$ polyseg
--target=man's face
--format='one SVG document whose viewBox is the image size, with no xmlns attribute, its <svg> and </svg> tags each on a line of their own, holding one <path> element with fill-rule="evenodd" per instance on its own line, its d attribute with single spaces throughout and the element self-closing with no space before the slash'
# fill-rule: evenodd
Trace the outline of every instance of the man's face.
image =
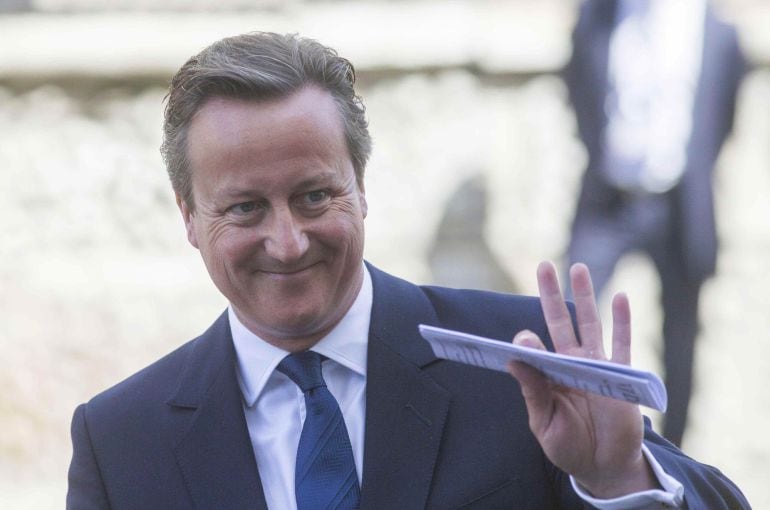
<svg viewBox="0 0 770 510">
<path fill-rule="evenodd" d="M 193 187 L 194 213 L 179 196 L 177 201 L 185 221 L 189 242 L 199 249 L 212 280 L 231 303 L 239 318 L 250 330 L 272 344 L 291 351 L 307 349 L 330 330 L 341 319 L 353 302 L 361 286 L 365 218 L 367 207 L 363 189 L 358 185 L 345 140 L 341 116 L 330 93 L 314 87 L 306 87 L 286 98 L 257 102 L 213 97 L 203 105 L 190 125 L 187 147 Z"/>
</svg>

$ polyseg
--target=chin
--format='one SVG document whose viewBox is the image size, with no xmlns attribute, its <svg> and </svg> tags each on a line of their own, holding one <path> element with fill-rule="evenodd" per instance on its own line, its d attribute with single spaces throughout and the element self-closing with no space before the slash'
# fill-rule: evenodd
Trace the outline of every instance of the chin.
<svg viewBox="0 0 770 510">
<path fill-rule="evenodd" d="M 325 322 L 318 319 L 324 315 L 314 312 L 297 313 L 296 311 L 289 317 L 281 317 L 276 314 L 271 317 L 269 330 L 275 332 L 276 336 L 288 339 L 312 336 L 325 330 Z"/>
</svg>

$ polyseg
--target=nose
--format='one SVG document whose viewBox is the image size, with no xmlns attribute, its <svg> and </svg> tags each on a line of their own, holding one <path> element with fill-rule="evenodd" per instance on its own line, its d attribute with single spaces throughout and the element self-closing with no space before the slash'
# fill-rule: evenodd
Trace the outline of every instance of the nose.
<svg viewBox="0 0 770 510">
<path fill-rule="evenodd" d="M 284 264 L 290 264 L 298 261 L 307 251 L 309 244 L 308 238 L 301 224 L 301 220 L 297 221 L 289 207 L 273 208 L 267 227 L 268 230 L 264 244 L 266 253 L 272 258 Z"/>
</svg>

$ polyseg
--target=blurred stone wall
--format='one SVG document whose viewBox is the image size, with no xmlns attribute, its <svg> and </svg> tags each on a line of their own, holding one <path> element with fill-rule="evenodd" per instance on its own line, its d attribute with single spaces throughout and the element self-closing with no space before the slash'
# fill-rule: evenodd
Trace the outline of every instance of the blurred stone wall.
<svg viewBox="0 0 770 510">
<path fill-rule="evenodd" d="M 189 56 L 218 37 L 258 29 L 301 32 L 333 46 L 356 64 L 376 146 L 367 173 L 367 258 L 384 269 L 419 282 L 458 282 L 459 276 L 478 275 L 459 284 L 489 288 L 499 283 L 523 293 L 534 293 L 534 268 L 541 259 L 561 260 L 584 158 L 562 84 L 554 73 L 569 55 L 569 34 L 576 2 L 563 0 L 369 1 L 274 1 L 174 2 L 59 0 L 0 1 L 0 273 L 0 508 L 61 508 L 70 453 L 68 429 L 73 407 L 201 332 L 226 305 L 206 275 L 197 253 L 188 245 L 158 151 L 163 97 L 170 74 Z M 686 452 L 720 467 L 743 487 L 755 508 L 770 507 L 770 489 L 765 482 L 770 464 L 770 399 L 764 391 L 770 362 L 770 316 L 767 312 L 770 242 L 770 165 L 770 37 L 770 5 L 760 0 L 725 0 L 719 3 L 724 15 L 739 25 L 743 43 L 755 66 L 742 89 L 735 135 L 724 151 L 716 179 L 722 249 L 718 275 L 708 283 L 703 300 L 697 386 Z M 611 286 L 628 290 L 635 318 L 635 365 L 658 372 L 658 283 L 648 261 L 632 256 L 624 260 Z M 462 261 L 465 275 L 451 272 Z"/>
</svg>

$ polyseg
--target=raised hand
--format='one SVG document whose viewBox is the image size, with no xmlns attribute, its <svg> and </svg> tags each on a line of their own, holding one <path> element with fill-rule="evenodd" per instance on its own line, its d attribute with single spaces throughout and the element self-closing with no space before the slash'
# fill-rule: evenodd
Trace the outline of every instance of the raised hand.
<svg viewBox="0 0 770 510">
<path fill-rule="evenodd" d="M 554 384 L 530 366 L 514 361 L 509 367 L 510 372 L 520 383 L 529 414 L 529 425 L 545 453 L 554 464 L 571 475 L 596 498 L 610 498 L 657 487 L 657 483 L 641 451 L 643 424 L 638 406 Z M 539 264 L 537 275 L 540 297 L 549 333 L 557 352 L 574 356 L 630 364 L 630 310 L 627 297 L 623 294 L 614 295 L 612 306 L 613 323 L 611 359 L 606 356 L 603 345 L 601 324 L 589 272 L 584 264 L 576 264 L 569 270 L 576 308 L 579 342 L 561 291 L 554 266 L 549 262 Z M 521 331 L 514 337 L 514 343 L 524 346 L 545 349 L 540 339 L 530 331 Z"/>
</svg>

